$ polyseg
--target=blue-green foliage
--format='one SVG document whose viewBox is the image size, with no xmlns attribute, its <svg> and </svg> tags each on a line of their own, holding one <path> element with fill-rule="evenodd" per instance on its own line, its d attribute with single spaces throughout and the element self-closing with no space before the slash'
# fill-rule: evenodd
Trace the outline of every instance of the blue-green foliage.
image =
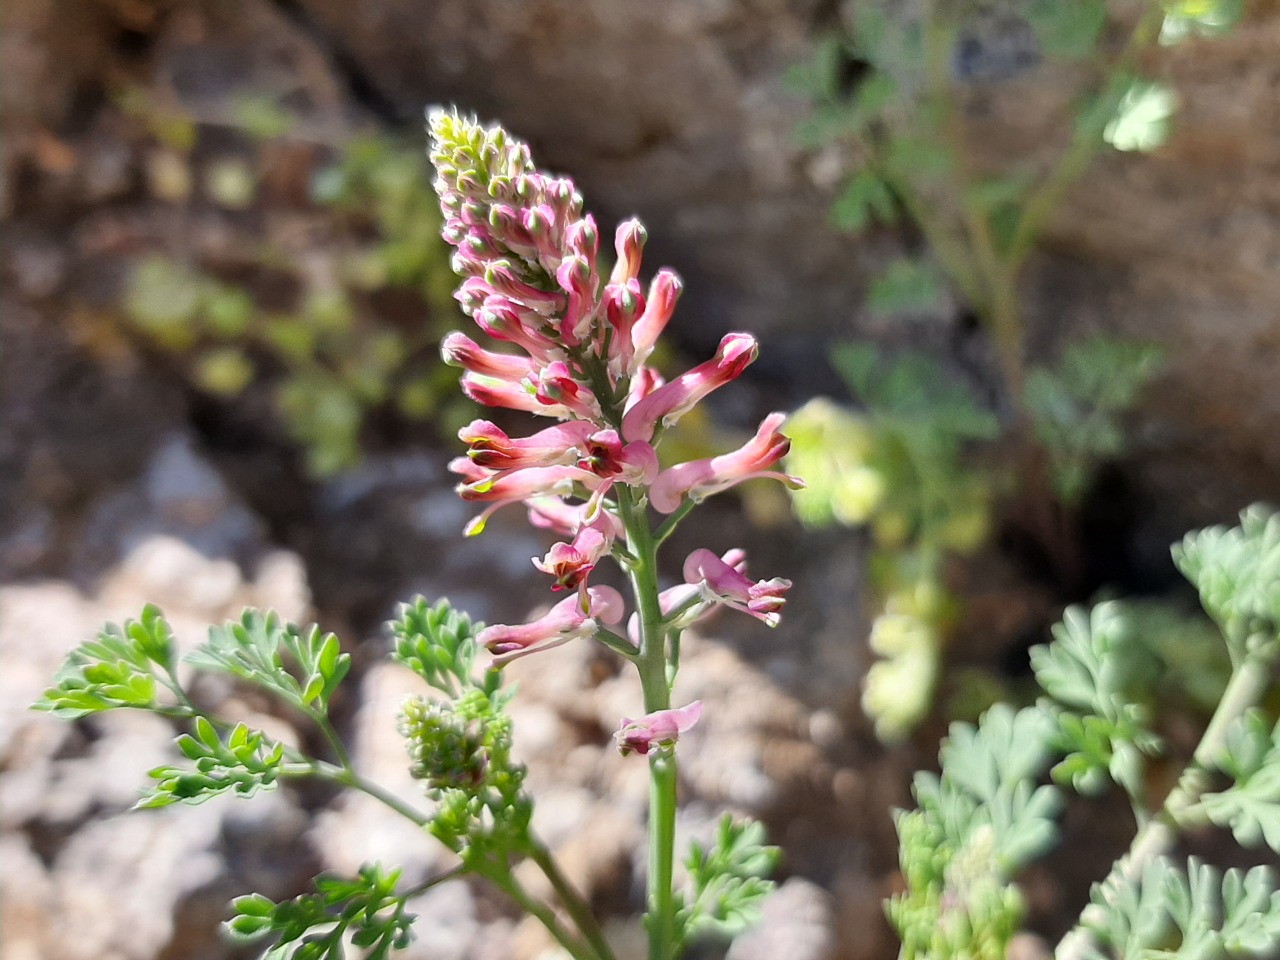
<svg viewBox="0 0 1280 960">
<path fill-rule="evenodd" d="M 1028 373 L 1023 402 L 1033 421 L 1033 430 L 1049 456 L 1052 484 L 1063 503 L 1076 504 L 1085 493 L 1098 465 L 1119 456 L 1125 449 L 1124 416 L 1135 407 L 1141 393 L 1160 368 L 1162 353 L 1153 347 L 1099 336 L 1068 344 L 1057 367 L 1037 366 Z"/>
<path fill-rule="evenodd" d="M 1232 677 L 1191 765 L 1160 811 L 1146 810 L 1144 758 L 1160 750 L 1147 706 L 1178 661 L 1138 638 L 1146 623 L 1138 607 L 1108 601 L 1089 611 L 1069 609 L 1050 644 L 1031 652 L 1036 677 L 1046 696 L 1035 706 L 1017 712 L 998 704 L 976 726 L 955 724 L 940 754 L 941 775 L 919 774 L 914 787 L 918 809 L 897 816 L 905 891 L 889 903 L 889 914 L 903 939 L 903 960 L 1002 960 L 1022 917 L 1016 873 L 1055 841 L 1062 800 L 1057 788 L 1041 783 L 1051 765 L 1055 781 L 1090 794 L 1115 781 L 1133 800 L 1139 832 L 1130 851 L 1095 890 L 1078 928 L 1059 945 L 1059 960 L 1224 960 L 1271 957 L 1280 946 L 1280 897 L 1270 870 L 1220 871 L 1192 860 L 1184 871 L 1167 858 L 1178 827 L 1207 821 L 1231 830 L 1240 844 L 1280 850 L 1280 728 L 1260 705 L 1280 650 L 1280 620 L 1274 616 L 1280 592 L 1280 524 L 1272 511 L 1254 506 L 1234 529 L 1214 528 L 1189 535 L 1175 554 L 1226 635 L 1223 647 L 1234 648 Z M 1212 789 L 1215 771 L 1231 781 L 1224 789 Z"/>
<path fill-rule="evenodd" d="M 1058 719 L 1060 734 L 1059 749 L 1066 755 L 1053 771 L 1056 779 L 1069 782 L 1078 793 L 1089 794 L 1100 792 L 1110 778 L 1134 798 L 1143 796 L 1143 757 L 1158 754 L 1162 743 L 1150 728 L 1149 711 L 1140 696 L 1159 666 L 1150 653 L 1133 639 L 1136 626 L 1119 603 L 1103 603 L 1088 611 L 1072 607 L 1053 631 L 1055 643 L 1031 651 L 1031 661 L 1038 683 L 1056 703 L 1045 708 Z"/>
<path fill-rule="evenodd" d="M 1217 825 L 1230 829 L 1239 844 L 1250 847 L 1265 845 L 1280 854 L 1280 724 L 1273 723 L 1261 710 L 1253 709 L 1234 719 L 1227 732 L 1225 750 L 1215 765 L 1232 780 L 1232 785 L 1223 791 L 1206 794 L 1200 802 L 1205 813 Z"/>
<path fill-rule="evenodd" d="M 331 633 L 322 635 L 316 625 L 303 630 L 293 624 L 283 623 L 275 613 L 249 609 L 244 612 L 240 620 L 209 629 L 209 640 L 186 659 L 197 668 L 224 672 L 253 684 L 279 697 L 291 705 L 314 716 L 326 716 L 332 694 L 351 667 L 351 655 L 342 652 L 337 637 Z"/>
<path fill-rule="evenodd" d="M 1221 870 L 1192 858 L 1184 871 L 1165 857 L 1158 857 L 1146 865 L 1137 884 L 1118 887 L 1095 885 L 1092 905 L 1084 912 L 1083 921 L 1096 938 L 1084 956 L 1088 960 L 1111 960 L 1114 956 L 1147 960 L 1258 960 L 1272 955 L 1280 941 L 1280 897 L 1272 870 L 1264 868 Z"/>
<path fill-rule="evenodd" d="M 501 671 L 489 670 L 479 681 L 473 676 L 479 650 L 474 639 L 483 627 L 482 623 L 473 623 L 466 613 L 455 610 L 447 600 L 440 600 L 433 606 L 420 596 L 401 606 L 399 619 L 387 623 L 394 642 L 392 659 L 416 673 L 431 687 L 451 697 L 457 697 L 472 687 L 480 688 L 490 695 L 496 694 L 501 678 Z"/>
<path fill-rule="evenodd" d="M 706 935 L 731 938 L 758 920 L 760 904 L 775 885 L 769 878 L 778 860 L 779 849 L 765 844 L 764 826 L 752 821 L 737 822 L 727 813 L 719 822 L 714 844 L 706 848 L 692 841 L 685 864 L 691 888 L 687 897 L 681 896 L 676 918 L 679 943 Z"/>
<path fill-rule="evenodd" d="M 988 711 L 977 725 L 954 724 L 940 754 L 942 774 L 917 773 L 913 789 L 918 809 L 897 814 L 901 866 L 908 890 L 890 900 L 887 910 L 903 941 L 903 960 L 961 960 L 1004 960 L 1009 939 L 1017 932 L 1024 907 L 1012 879 L 1020 869 L 1055 843 L 1061 799 L 1055 787 L 1040 783 L 1053 758 L 1053 718 L 1034 708 L 1017 711 L 1000 704 Z"/>
<path fill-rule="evenodd" d="M 1274 645 L 1280 632 L 1280 514 L 1271 508 L 1255 505 L 1242 513 L 1240 525 L 1230 528 L 1217 526 L 1188 535 L 1173 553 L 1179 569 L 1198 589 L 1203 606 L 1223 631 L 1235 663 L 1257 648 Z"/>
</svg>

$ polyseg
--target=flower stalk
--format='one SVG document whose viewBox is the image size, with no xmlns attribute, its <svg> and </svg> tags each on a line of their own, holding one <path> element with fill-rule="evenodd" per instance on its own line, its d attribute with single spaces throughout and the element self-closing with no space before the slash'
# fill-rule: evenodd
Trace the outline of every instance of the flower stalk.
<svg viewBox="0 0 1280 960">
<path fill-rule="evenodd" d="M 646 233 L 635 219 L 620 224 L 614 237 L 615 263 L 607 277 L 598 272 L 599 230 L 571 181 L 537 171 L 526 146 L 498 127 L 487 128 L 451 112 L 431 115 L 432 157 L 454 269 L 463 279 L 456 296 L 464 311 L 503 349 L 491 350 L 459 332 L 444 340 L 445 360 L 463 368 L 462 389 L 475 402 L 553 418 L 557 424 L 516 440 L 488 421 L 477 420 L 459 433 L 469 452 L 453 462 L 462 499 L 487 504 L 465 532 L 479 535 L 491 514 L 509 505 L 524 505 L 533 524 L 564 537 L 532 564 L 552 577 L 552 591 L 574 591 L 542 617 L 528 624 L 490 626 L 476 638 L 493 655 L 492 666 L 567 642 L 595 639 L 637 666 L 645 716 L 623 722 L 617 741 L 621 752 L 647 755 L 651 779 L 646 917 L 650 960 L 674 960 L 683 948 L 673 885 L 678 736 L 695 723 L 702 706 L 672 707 L 680 631 L 724 604 L 776 626 L 790 582 L 780 578 L 754 583 L 746 578 L 743 552 L 698 551 L 685 564 L 685 583 L 660 591 L 658 548 L 698 502 L 753 478 L 770 478 L 796 488 L 801 481 L 771 469 L 789 451 L 780 413 L 767 417 L 753 439 L 738 451 L 700 461 L 664 465 L 658 450 L 664 433 L 710 393 L 737 378 L 758 355 L 758 343 L 747 333 L 728 333 L 712 358 L 667 382 L 647 361 L 673 312 L 683 285 L 671 269 L 659 269 L 645 291 L 639 279 Z M 534 852 L 585 939 L 553 933 L 574 956 L 604 954 L 603 945 L 558 882 L 548 856 Z M 627 574 L 633 611 L 624 637 L 605 628 L 622 621 L 622 599 L 611 588 L 588 585 L 596 566 L 611 557 Z M 664 518 L 655 529 L 651 508 Z"/>
</svg>

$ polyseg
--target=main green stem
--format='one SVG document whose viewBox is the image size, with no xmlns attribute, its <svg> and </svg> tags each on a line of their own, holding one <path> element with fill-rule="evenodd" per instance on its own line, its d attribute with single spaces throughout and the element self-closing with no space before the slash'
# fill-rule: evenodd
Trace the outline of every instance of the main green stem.
<svg viewBox="0 0 1280 960">
<path fill-rule="evenodd" d="M 1173 848 L 1183 817 L 1197 805 L 1210 782 L 1209 771 L 1217 764 L 1225 748 L 1227 731 L 1232 721 L 1260 702 L 1270 684 L 1275 658 L 1268 656 L 1248 655 L 1234 673 L 1189 765 L 1159 811 L 1139 831 L 1126 854 L 1119 859 L 1101 885 L 1101 895 L 1112 901 L 1122 889 L 1138 884 L 1147 865 Z M 1062 938 L 1054 952 L 1054 960 L 1082 960 L 1094 954 L 1094 937 L 1082 920 Z"/>
<path fill-rule="evenodd" d="M 636 602 L 640 631 L 639 669 L 646 714 L 670 708 L 670 688 L 667 675 L 667 632 L 658 598 L 657 548 L 645 507 L 636 501 L 630 489 L 621 486 L 618 490 L 619 511 L 634 560 L 627 571 Z M 675 821 L 677 798 L 677 767 L 674 751 L 659 748 L 650 755 L 650 811 L 646 925 L 649 939 L 649 960 L 674 960 L 676 944 L 673 878 Z"/>
</svg>

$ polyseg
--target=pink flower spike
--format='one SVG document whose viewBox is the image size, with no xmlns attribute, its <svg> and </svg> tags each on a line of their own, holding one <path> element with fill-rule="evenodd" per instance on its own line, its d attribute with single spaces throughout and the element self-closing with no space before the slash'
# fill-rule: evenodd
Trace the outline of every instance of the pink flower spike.
<svg viewBox="0 0 1280 960">
<path fill-rule="evenodd" d="M 475 342 L 463 334 L 455 331 L 447 335 L 441 343 L 441 355 L 446 364 L 460 366 L 473 373 L 504 380 L 519 381 L 530 375 L 533 369 L 533 363 L 529 358 L 497 353 L 483 349 Z"/>
<path fill-rule="evenodd" d="M 611 625 L 620 621 L 624 610 L 624 602 L 620 594 L 610 587 L 600 586 L 588 588 L 585 607 L 578 595 L 568 597 L 556 604 L 543 617 L 523 625 L 494 625 L 483 629 L 475 639 L 495 655 L 492 663 L 498 667 L 525 655 L 555 647 L 579 637 L 588 637 L 595 634 L 600 623 Z"/>
<path fill-rule="evenodd" d="M 690 370 L 646 396 L 623 415 L 623 437 L 629 441 L 651 441 L 657 426 L 670 426 L 711 392 L 738 377 L 757 356 L 758 348 L 754 337 L 745 333 L 730 333 L 723 338 L 714 358 Z"/>
<path fill-rule="evenodd" d="M 513 439 L 491 422 L 478 419 L 459 431 L 458 437 L 469 446 L 468 459 L 478 466 L 498 471 L 538 466 L 554 466 L 574 463 L 587 450 L 587 440 L 593 429 L 593 425 L 582 421 L 574 421 L 549 427 L 524 438 Z"/>
<path fill-rule="evenodd" d="M 615 736 L 618 750 L 624 757 L 634 753 L 647 756 L 654 748 L 669 748 L 674 746 L 681 735 L 694 726 L 700 718 L 702 706 L 701 701 L 694 701 L 684 707 L 657 711 L 635 720 L 624 718 Z"/>
<path fill-rule="evenodd" d="M 790 440 L 776 431 L 786 417 L 781 413 L 772 413 L 762 422 L 754 438 L 737 450 L 715 457 L 678 464 L 663 471 L 650 487 L 650 502 L 659 513 L 668 514 L 674 512 L 687 494 L 695 503 L 749 479 L 762 478 L 777 479 L 793 489 L 803 488 L 804 484 L 799 478 L 766 469 L 781 459 L 789 450 Z"/>
<path fill-rule="evenodd" d="M 631 330 L 632 346 L 632 371 L 648 360 L 661 333 L 671 318 L 683 287 L 680 277 L 674 271 L 664 268 L 658 271 L 651 282 L 644 311 L 636 320 Z"/>
<path fill-rule="evenodd" d="M 782 578 L 753 582 L 745 575 L 745 559 L 741 551 L 730 551 L 721 558 L 708 549 L 699 549 L 692 552 L 686 560 L 683 573 L 687 583 L 697 586 L 707 599 L 750 614 L 772 628 L 778 625 L 787 590 L 791 587 L 791 582 Z"/>
</svg>

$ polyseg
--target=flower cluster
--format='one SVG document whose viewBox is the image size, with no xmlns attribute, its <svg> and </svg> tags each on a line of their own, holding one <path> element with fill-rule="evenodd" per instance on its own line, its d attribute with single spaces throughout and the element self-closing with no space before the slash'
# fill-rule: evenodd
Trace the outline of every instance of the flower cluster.
<svg viewBox="0 0 1280 960">
<path fill-rule="evenodd" d="M 469 450 L 451 464 L 463 499 L 485 505 L 465 532 L 478 535 L 493 512 L 508 504 L 524 504 L 532 523 L 564 537 L 533 565 L 553 578 L 552 590 L 573 591 L 546 615 L 528 624 L 491 626 L 479 636 L 498 664 L 581 636 L 607 637 L 620 646 L 628 642 L 606 630 L 623 618 L 623 599 L 613 588 L 589 585 L 592 570 L 608 555 L 626 564 L 634 555 L 620 503 L 646 505 L 673 522 L 692 504 L 754 477 L 770 477 L 795 487 L 800 481 L 771 469 L 788 451 L 780 413 L 767 416 L 754 438 L 734 453 L 663 467 L 656 452 L 664 431 L 714 390 L 736 378 L 757 357 L 757 342 L 745 332 L 725 335 L 714 357 L 666 383 L 648 361 L 671 316 L 683 286 L 674 271 L 660 268 L 645 289 L 639 278 L 646 231 L 635 218 L 620 224 L 614 237 L 614 261 L 607 276 L 601 274 L 599 229 L 572 182 L 536 170 L 526 145 L 497 127 L 487 129 L 454 113 L 436 111 L 430 118 L 432 154 L 454 269 L 463 279 L 456 296 L 464 311 L 502 350 L 489 349 L 462 333 L 451 333 L 441 347 L 446 361 L 463 368 L 462 390 L 477 403 L 550 417 L 557 422 L 526 437 L 513 437 L 489 420 L 476 420 L 459 433 Z M 779 579 L 755 582 L 746 578 L 741 550 L 720 557 L 699 549 L 685 562 L 685 582 L 660 596 L 665 629 L 678 630 L 722 604 L 744 611 L 775 626 L 790 582 Z M 630 642 L 639 644 L 633 617 Z"/>
</svg>

